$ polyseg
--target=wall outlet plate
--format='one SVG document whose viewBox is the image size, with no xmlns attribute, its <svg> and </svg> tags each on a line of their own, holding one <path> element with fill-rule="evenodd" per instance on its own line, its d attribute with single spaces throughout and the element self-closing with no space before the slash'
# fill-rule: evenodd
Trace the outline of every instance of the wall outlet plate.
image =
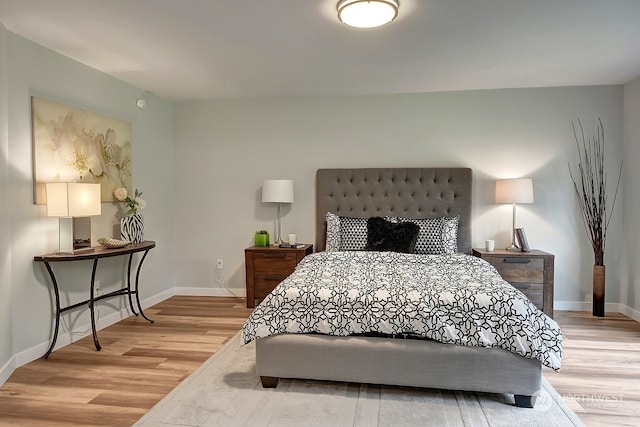
<svg viewBox="0 0 640 427">
<path fill-rule="evenodd" d="M 217 269 L 222 270 L 224 268 L 223 259 L 217 259 L 216 266 Z"/>
</svg>

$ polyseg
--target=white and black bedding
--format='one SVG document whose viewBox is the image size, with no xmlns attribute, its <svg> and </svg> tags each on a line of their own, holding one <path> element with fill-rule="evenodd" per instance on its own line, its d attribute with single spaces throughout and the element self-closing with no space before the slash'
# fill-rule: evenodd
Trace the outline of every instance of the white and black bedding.
<svg viewBox="0 0 640 427">
<path fill-rule="evenodd" d="M 556 322 L 537 309 L 522 293 L 504 281 L 493 267 L 482 259 L 463 254 L 447 255 L 422 255 L 391 252 L 347 251 L 317 252 L 304 258 L 293 273 L 274 289 L 254 311 L 244 325 L 242 332 L 242 344 L 267 336 L 285 333 L 303 334 L 314 333 L 342 336 L 375 333 L 390 335 L 406 334 L 458 345 L 501 348 L 528 358 L 537 360 L 555 370 L 560 370 L 562 347 L 562 335 Z"/>
</svg>

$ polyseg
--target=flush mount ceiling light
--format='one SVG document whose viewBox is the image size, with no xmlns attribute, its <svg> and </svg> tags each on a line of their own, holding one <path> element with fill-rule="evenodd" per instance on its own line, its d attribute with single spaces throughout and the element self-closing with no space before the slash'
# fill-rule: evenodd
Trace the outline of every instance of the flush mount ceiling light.
<svg viewBox="0 0 640 427">
<path fill-rule="evenodd" d="M 350 26 L 361 28 L 368 28 L 380 26 L 388 23 L 392 21 L 397 17 L 399 5 L 399 0 L 340 0 L 337 5 L 338 16 L 340 21 Z"/>
</svg>

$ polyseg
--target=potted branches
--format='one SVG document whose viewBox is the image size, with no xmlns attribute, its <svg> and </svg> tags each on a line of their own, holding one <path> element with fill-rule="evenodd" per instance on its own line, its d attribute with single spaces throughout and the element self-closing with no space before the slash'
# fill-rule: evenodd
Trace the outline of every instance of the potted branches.
<svg viewBox="0 0 640 427">
<path fill-rule="evenodd" d="M 579 133 L 572 121 L 572 126 L 578 154 L 577 172 L 572 171 L 569 164 L 570 174 L 586 231 L 594 252 L 593 281 L 593 301 L 592 312 L 594 316 L 603 317 L 605 304 L 605 272 L 604 257 L 606 237 L 622 174 L 622 160 L 612 201 L 609 204 L 609 196 L 607 192 L 607 178 L 605 170 L 605 136 L 602 121 L 598 119 L 596 135 L 589 137 L 585 137 L 583 127 L 578 119 Z"/>
</svg>

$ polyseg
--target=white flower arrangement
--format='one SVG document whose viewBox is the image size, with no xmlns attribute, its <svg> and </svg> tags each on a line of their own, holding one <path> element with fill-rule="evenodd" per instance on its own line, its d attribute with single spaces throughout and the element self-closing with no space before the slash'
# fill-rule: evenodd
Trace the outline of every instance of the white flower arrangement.
<svg viewBox="0 0 640 427">
<path fill-rule="evenodd" d="M 114 196 L 120 201 L 124 202 L 128 209 L 125 215 L 133 215 L 144 209 L 146 206 L 146 201 L 140 197 L 144 194 L 137 189 L 136 188 L 133 198 L 129 197 L 126 188 L 121 187 L 114 190 Z"/>
</svg>

